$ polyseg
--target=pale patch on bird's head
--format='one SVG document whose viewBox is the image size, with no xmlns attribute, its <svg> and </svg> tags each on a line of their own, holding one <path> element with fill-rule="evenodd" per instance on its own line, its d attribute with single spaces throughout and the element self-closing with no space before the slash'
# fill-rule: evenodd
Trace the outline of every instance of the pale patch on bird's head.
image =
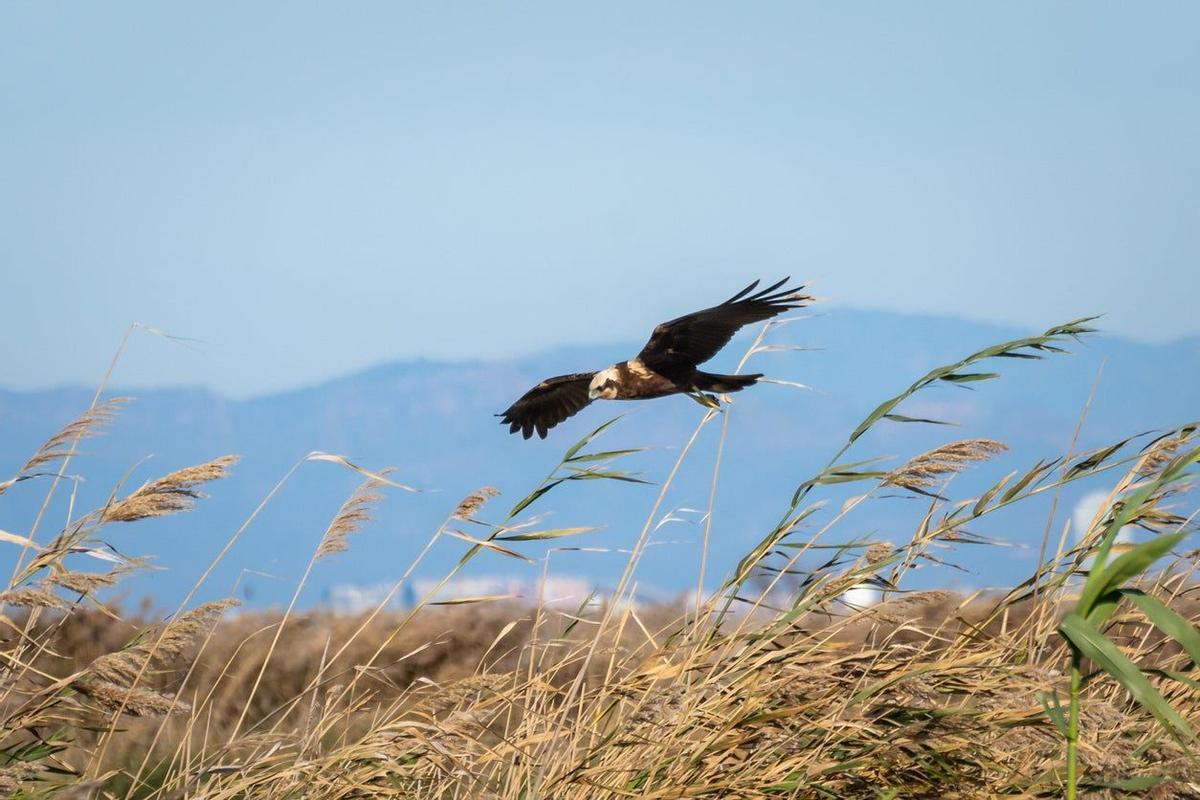
<svg viewBox="0 0 1200 800">
<path fill-rule="evenodd" d="M 588 394 L 589 400 L 604 399 L 616 399 L 617 395 L 619 377 L 616 367 L 610 367 L 595 373 L 589 385 Z"/>
</svg>

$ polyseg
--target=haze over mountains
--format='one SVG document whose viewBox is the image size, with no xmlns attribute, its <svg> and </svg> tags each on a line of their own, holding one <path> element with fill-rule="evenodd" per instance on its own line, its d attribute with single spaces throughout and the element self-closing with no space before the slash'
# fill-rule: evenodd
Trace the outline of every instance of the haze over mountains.
<svg viewBox="0 0 1200 800">
<path fill-rule="evenodd" d="M 75 499 L 76 511 L 100 505 L 124 475 L 127 489 L 177 468 L 232 452 L 243 456 L 232 477 L 209 488 L 210 496 L 191 514 L 107 529 L 106 540 L 128 555 L 153 554 L 158 567 L 122 583 L 128 600 L 149 596 L 164 609 L 179 601 L 234 532 L 296 461 L 312 450 L 339 453 L 371 469 L 395 464 L 397 481 L 427 490 L 417 494 L 390 491 L 375 520 L 350 541 L 350 550 L 319 563 L 300 601 L 305 605 L 368 595 L 399 577 L 463 495 L 488 484 L 503 492 L 481 516 L 493 521 L 537 484 L 574 440 L 618 413 L 627 413 L 596 445 L 603 449 L 648 447 L 619 464 L 653 482 L 662 480 L 704 410 L 685 396 L 634 404 L 596 403 L 540 441 L 511 436 L 492 416 L 543 376 L 603 367 L 637 352 L 640 339 L 609 346 L 558 348 L 514 360 L 454 363 L 405 360 L 292 391 L 236 401 L 196 388 L 109 391 L 135 396 L 105 436 L 86 441 L 68 472 L 86 477 Z M 958 359 L 980 347 L 1031 333 L 955 319 L 839 309 L 818 312 L 773 331 L 770 343 L 808 348 L 756 354 L 749 368 L 813 388 L 761 385 L 734 397 L 720 475 L 706 583 L 712 587 L 777 520 L 796 485 L 821 467 L 866 413 L 932 367 Z M 887 454 L 899 460 L 953 438 L 985 436 L 1006 441 L 1012 451 L 954 480 L 949 496 L 965 498 L 1006 473 L 1066 449 L 1099 372 L 1099 381 L 1078 446 L 1095 446 L 1152 428 L 1176 425 L 1200 417 L 1200 339 L 1148 345 L 1099 335 L 1076 345 L 1073 355 L 996 364 L 1003 377 L 968 390 L 951 386 L 925 391 L 900 409 L 906 415 L 955 421 L 960 427 L 888 424 L 857 442 L 849 461 Z M 361 478 L 332 464 L 315 462 L 302 466 L 258 515 L 198 594 L 198 600 L 237 593 L 254 606 L 286 603 L 323 530 Z M 548 494 L 526 514 L 549 512 L 541 527 L 600 526 L 596 531 L 551 544 L 591 549 L 553 553 L 549 571 L 567 585 L 611 586 L 624 568 L 624 549 L 636 541 L 657 494 L 654 486 L 591 480 L 566 484 Z M 696 586 L 702 514 L 681 509 L 706 509 L 721 424 L 706 427 L 658 515 L 679 518 L 656 529 L 637 578 L 645 596 L 669 596 Z M 1005 546 L 968 546 L 938 554 L 963 568 L 925 568 L 915 576 L 920 585 L 993 586 L 1012 584 L 1029 574 L 1051 510 L 1048 502 L 995 517 L 975 532 L 1002 540 Z M 0 391 L 0 474 L 11 474 L 52 433 L 87 407 L 94 389 L 80 386 L 30 392 Z M 898 541 L 908 538 L 929 501 L 893 495 L 872 502 L 826 535 L 830 542 L 865 537 Z M 0 530 L 27 532 L 49 484 L 27 480 L 0 497 Z M 543 568 L 488 553 L 472 562 L 467 575 L 533 581 Z M 442 576 L 465 551 L 464 541 L 441 541 L 414 574 L 423 582 Z M 1094 483 L 1063 491 L 1051 529 L 1055 543 L 1063 521 Z M 715 372 L 733 367 L 754 336 L 741 335 L 711 364 Z M 43 542 L 66 517 L 69 491 L 62 491 L 37 537 Z M 525 542 L 517 549 L 537 560 L 549 546 Z M 11 569 L 13 548 L 5 545 L 2 563 Z M 849 492 L 832 491 L 833 509 Z"/>
</svg>

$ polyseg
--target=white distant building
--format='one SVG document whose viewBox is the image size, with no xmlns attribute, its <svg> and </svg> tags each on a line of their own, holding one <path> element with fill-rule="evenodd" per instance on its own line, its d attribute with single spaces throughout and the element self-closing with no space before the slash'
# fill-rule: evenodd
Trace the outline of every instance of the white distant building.
<svg viewBox="0 0 1200 800">
<path fill-rule="evenodd" d="M 532 605 L 540 601 L 546 607 L 575 611 L 587 600 L 589 608 L 599 606 L 607 596 L 598 592 L 588 600 L 594 585 L 585 578 L 574 576 L 549 577 L 544 580 L 529 580 L 513 575 L 486 574 L 454 578 L 438 589 L 439 579 L 417 578 L 393 594 L 393 584 L 378 584 L 366 586 L 347 584 L 331 587 L 328 600 L 334 610 L 344 613 L 358 613 L 378 607 L 386 599 L 388 608 L 410 608 L 420 601 L 441 602 L 474 597 L 507 597 Z"/>
<path fill-rule="evenodd" d="M 1072 512 L 1071 522 L 1073 531 L 1073 538 L 1076 544 L 1080 543 L 1091 525 L 1097 513 L 1104 507 L 1108 500 L 1110 492 L 1102 490 L 1096 490 L 1084 495 L 1076 504 Z M 1114 544 L 1129 544 L 1134 542 L 1135 526 L 1125 526 L 1117 534 Z"/>
<path fill-rule="evenodd" d="M 839 599 L 846 605 L 855 610 L 859 610 L 872 606 L 881 602 L 883 595 L 882 590 L 874 585 L 866 583 L 860 583 L 853 586 L 841 595 Z"/>
</svg>

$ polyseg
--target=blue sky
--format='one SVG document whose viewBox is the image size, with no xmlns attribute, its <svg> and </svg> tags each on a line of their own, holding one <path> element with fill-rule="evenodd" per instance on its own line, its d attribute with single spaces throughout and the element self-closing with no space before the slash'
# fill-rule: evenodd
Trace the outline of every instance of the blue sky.
<svg viewBox="0 0 1200 800">
<path fill-rule="evenodd" d="M 1101 311 L 1111 332 L 1152 341 L 1200 334 L 1200 91 L 1200 5 L 1079 3 L 741 4 L 688 2 L 647 4 L 253 3 L 5 4 L 0 10 L 0 268 L 3 272 L 0 384 L 17 389 L 97 380 L 125 327 L 135 319 L 206 343 L 190 349 L 140 342 L 121 365 L 122 384 L 204 384 L 238 396 L 302 384 L 396 357 L 499 357 L 561 344 L 642 339 L 655 322 L 727 297 L 755 276 L 798 275 L 837 304 L 956 315 L 1032 327 Z"/>
</svg>

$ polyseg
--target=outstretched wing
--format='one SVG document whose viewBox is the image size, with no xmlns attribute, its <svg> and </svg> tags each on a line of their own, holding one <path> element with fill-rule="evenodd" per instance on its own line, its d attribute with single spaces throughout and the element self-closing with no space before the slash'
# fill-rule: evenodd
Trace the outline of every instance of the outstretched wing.
<svg viewBox="0 0 1200 800">
<path fill-rule="evenodd" d="M 595 372 L 588 372 L 553 377 L 543 381 L 525 394 L 500 415 L 502 424 L 509 424 L 510 434 L 521 430 L 524 439 L 529 439 L 535 428 L 540 438 L 545 438 L 548 430 L 579 411 L 589 404 L 588 387 Z"/>
<path fill-rule="evenodd" d="M 716 355 L 742 326 L 770 318 L 784 311 L 800 307 L 813 298 L 799 293 L 802 287 L 780 289 L 789 279 L 785 279 L 766 289 L 750 294 L 758 285 L 758 280 L 720 305 L 686 315 L 658 325 L 637 358 L 650 369 L 673 379 L 684 377 L 695 367 Z"/>
</svg>

